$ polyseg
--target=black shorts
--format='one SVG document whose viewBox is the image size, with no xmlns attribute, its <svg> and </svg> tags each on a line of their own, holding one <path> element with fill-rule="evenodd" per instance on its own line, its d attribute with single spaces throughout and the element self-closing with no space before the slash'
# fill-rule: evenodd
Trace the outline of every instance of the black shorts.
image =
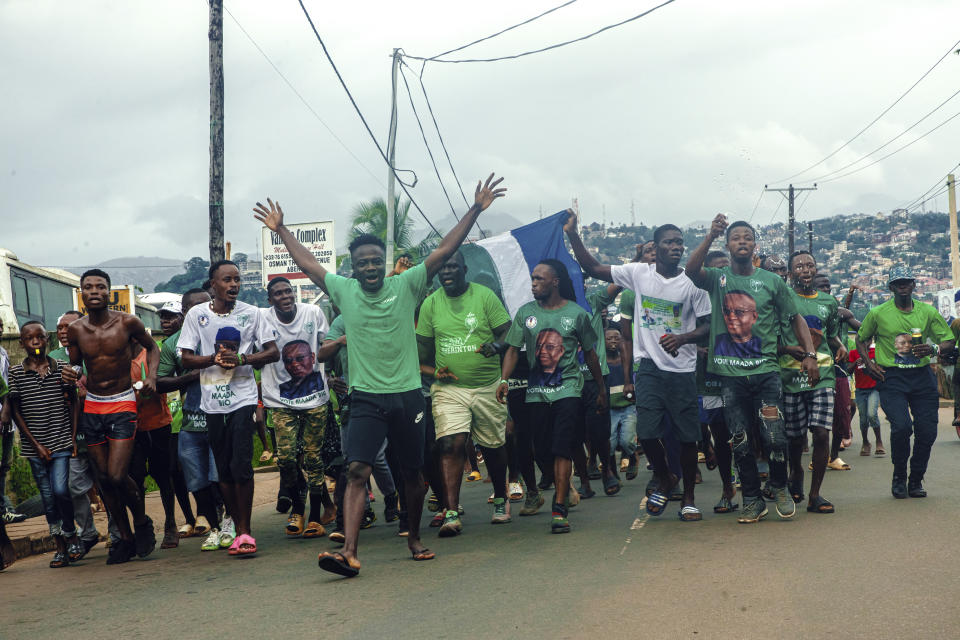
<svg viewBox="0 0 960 640">
<path fill-rule="evenodd" d="M 379 394 L 355 390 L 350 394 L 350 414 L 343 445 L 347 463 L 359 462 L 372 466 L 385 439 L 387 439 L 402 469 L 408 472 L 422 469 L 424 459 L 426 408 L 420 388 L 404 392 Z"/>
<path fill-rule="evenodd" d="M 533 440 L 534 454 L 542 468 L 552 468 L 552 458 L 557 457 L 572 459 L 575 448 L 582 445 L 584 429 L 583 404 L 581 397 L 559 399 L 551 403 L 541 402 L 527 403 L 528 417 L 533 430 Z"/>
<path fill-rule="evenodd" d="M 206 422 L 208 430 L 208 440 L 214 459 L 220 483 L 243 483 L 253 479 L 253 438 L 256 428 L 253 417 L 255 406 L 249 405 L 225 414 L 206 414 Z"/>
<path fill-rule="evenodd" d="M 607 410 L 598 413 L 598 383 L 593 380 L 585 380 L 581 396 L 583 401 L 583 407 L 585 426 L 584 440 L 591 442 L 593 446 L 600 447 L 609 442 L 611 430 L 611 418 L 609 408 L 609 389 L 605 383 L 607 404 Z"/>
<path fill-rule="evenodd" d="M 108 440 L 114 441 L 121 440 L 129 440 L 135 437 L 137 425 L 137 414 L 133 412 L 126 412 L 103 414 L 85 412 L 81 414 L 78 428 L 83 435 L 86 446 L 95 446 L 104 444 Z"/>
<path fill-rule="evenodd" d="M 635 366 L 635 387 L 637 418 L 637 435 L 639 440 L 663 439 L 671 422 L 674 437 L 681 443 L 695 443 L 701 440 L 698 396 L 695 372 L 671 372 L 660 370 L 652 360 L 644 358 L 639 360 Z M 672 420 L 668 422 L 663 419 L 668 414 Z"/>
</svg>

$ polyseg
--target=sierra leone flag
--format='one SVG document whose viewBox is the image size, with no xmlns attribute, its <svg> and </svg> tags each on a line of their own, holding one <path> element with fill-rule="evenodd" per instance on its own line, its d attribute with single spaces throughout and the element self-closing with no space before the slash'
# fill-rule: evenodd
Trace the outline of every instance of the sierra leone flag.
<svg viewBox="0 0 960 640">
<path fill-rule="evenodd" d="M 533 300 L 531 289 L 531 272 L 540 261 L 546 259 L 557 259 L 566 266 L 572 279 L 577 301 L 585 310 L 591 311 L 585 299 L 583 276 L 580 267 L 565 247 L 563 229 L 569 213 L 565 210 L 502 234 L 461 246 L 461 250 L 467 266 L 467 280 L 489 287 L 498 294 L 510 315 L 514 316 L 522 305 Z"/>
</svg>

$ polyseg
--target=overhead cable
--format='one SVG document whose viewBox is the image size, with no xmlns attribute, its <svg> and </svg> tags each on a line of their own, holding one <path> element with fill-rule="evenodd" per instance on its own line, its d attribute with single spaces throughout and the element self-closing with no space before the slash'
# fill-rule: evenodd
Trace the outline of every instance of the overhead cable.
<svg viewBox="0 0 960 640">
<path fill-rule="evenodd" d="M 919 202 L 927 198 L 929 193 L 941 186 L 941 182 L 960 167 L 960 163 L 959 163 L 948 171 L 942 177 L 938 178 L 936 182 L 922 194 L 913 200 L 908 204 L 903 206 L 904 209 L 909 209 Z"/>
</svg>

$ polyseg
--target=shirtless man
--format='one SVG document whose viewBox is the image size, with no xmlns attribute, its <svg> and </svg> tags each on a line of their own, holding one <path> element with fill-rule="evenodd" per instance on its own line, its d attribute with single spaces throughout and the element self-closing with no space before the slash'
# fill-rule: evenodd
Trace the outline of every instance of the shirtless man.
<svg viewBox="0 0 960 640">
<path fill-rule="evenodd" d="M 91 269 L 82 274 L 80 284 L 82 300 L 89 313 L 68 326 L 68 349 L 71 365 L 85 365 L 87 393 L 79 426 L 100 480 L 104 502 L 119 530 L 121 541 L 110 548 L 107 565 L 128 562 L 135 554 L 142 558 L 150 554 L 157 545 L 152 520 L 145 514 L 143 499 L 128 472 L 132 454 L 137 423 L 136 400 L 130 374 L 132 356 L 130 346 L 131 339 L 139 342 L 147 352 L 148 373 L 142 383 L 141 393 L 149 394 L 156 393 L 156 373 L 159 361 L 159 350 L 142 323 L 135 315 L 109 310 L 110 275 L 98 269 Z M 128 508 L 133 516 L 133 529 L 126 514 Z M 72 370 L 66 370 L 65 379 L 71 376 Z"/>
</svg>

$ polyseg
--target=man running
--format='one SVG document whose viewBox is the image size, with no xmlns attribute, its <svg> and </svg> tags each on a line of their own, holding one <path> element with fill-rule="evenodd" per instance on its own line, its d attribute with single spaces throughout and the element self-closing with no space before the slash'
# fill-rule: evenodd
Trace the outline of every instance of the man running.
<svg viewBox="0 0 960 640">
<path fill-rule="evenodd" d="M 321 343 L 329 328 L 328 320 L 318 305 L 297 304 L 294 290 L 286 277 L 277 277 L 268 282 L 267 291 L 270 307 L 261 311 L 264 321 L 274 329 L 281 359 L 264 367 L 261 378 L 262 400 L 271 416 L 277 439 L 277 461 L 283 485 L 292 499 L 292 508 L 286 524 L 286 536 L 321 537 L 327 532 L 321 522 L 323 509 L 322 497 L 327 492 L 321 455 L 328 416 L 329 393 L 322 362 L 327 358 L 321 348 Z M 302 474 L 306 480 L 310 505 L 309 521 L 304 521 L 305 505 L 298 485 Z"/>
<path fill-rule="evenodd" d="M 706 335 L 711 306 L 708 296 L 696 287 L 679 266 L 684 250 L 683 235 L 679 228 L 669 223 L 658 227 L 654 235 L 656 250 L 655 265 L 632 263 L 624 265 L 603 265 L 587 251 L 576 231 L 575 218 L 572 213 L 566 228 L 575 256 L 589 275 L 627 288 L 635 293 L 634 334 L 627 339 L 627 358 L 632 358 L 635 381 L 638 438 L 653 468 L 658 486 L 646 502 L 646 511 L 652 515 L 661 515 L 678 480 L 669 470 L 664 449 L 658 441 L 665 436 L 663 427 L 669 424 L 681 446 L 680 459 L 683 477 L 684 495 L 679 516 L 682 521 L 697 521 L 703 518 L 694 501 L 700 433 L 696 378 L 696 341 Z"/>
<path fill-rule="evenodd" d="M 793 285 L 794 303 L 800 316 L 805 320 L 814 343 L 820 380 L 812 384 L 800 367 L 805 354 L 798 342 L 791 326 L 783 325 L 778 350 L 784 399 L 784 420 L 789 449 L 790 474 L 789 485 L 791 497 L 798 504 L 803 498 L 803 476 L 802 451 L 807 442 L 807 432 L 813 433 L 812 473 L 807 512 L 823 514 L 835 513 L 834 505 L 819 494 L 827 465 L 830 446 L 830 433 L 834 419 L 835 385 L 834 362 L 846 362 L 847 352 L 838 335 L 840 323 L 837 300 L 830 295 L 814 288 L 814 279 L 817 269 L 816 261 L 808 251 L 800 250 L 791 255 L 788 266 Z"/>
<path fill-rule="evenodd" d="M 435 368 L 431 394 L 445 505 L 444 521 L 438 532 L 440 537 L 456 536 L 463 530 L 458 510 L 468 434 L 482 451 L 494 489 L 492 524 L 510 523 L 511 519 L 506 484 L 506 407 L 496 400 L 496 389 L 499 384 L 500 365 L 498 356 L 505 348 L 501 340 L 510 326 L 510 317 L 500 300 L 488 287 L 466 281 L 467 268 L 462 253 L 458 251 L 440 267 L 439 280 L 442 288 L 429 295 L 421 307 L 416 331 L 421 364 Z"/>
<path fill-rule="evenodd" d="M 756 459 L 749 434 L 752 422 L 759 414 L 761 436 L 768 447 L 770 458 L 770 483 L 776 498 L 776 509 L 781 518 L 792 518 L 797 507 L 787 491 L 787 444 L 782 413 L 782 391 L 777 352 L 777 335 L 781 324 L 790 323 L 803 350 L 800 368 L 807 374 L 810 385 L 815 385 L 819 379 L 817 358 L 806 322 L 798 313 L 790 291 L 780 277 L 755 267 L 752 260 L 756 247 L 756 235 L 752 226 L 743 220 L 728 225 L 724 214 L 717 214 L 703 242 L 691 253 L 686 266 L 686 274 L 696 285 L 709 293 L 714 312 L 711 317 L 709 358 L 707 371 L 720 376 L 725 415 L 740 480 L 744 502 L 738 523 L 756 523 L 768 513 L 761 491 Z M 724 235 L 731 264 L 721 269 L 702 267 L 714 241 Z"/>
<path fill-rule="evenodd" d="M 229 260 L 213 262 L 209 269 L 209 276 L 214 293 L 212 301 L 192 307 L 186 316 L 178 343 L 183 368 L 200 370 L 201 411 L 205 414 L 210 447 L 216 464 L 220 490 L 237 535 L 229 545 L 229 555 L 248 555 L 257 553 L 257 546 L 250 529 L 254 484 L 252 463 L 255 426 L 253 415 L 259 398 L 253 370 L 280 359 L 273 329 L 262 321 L 258 308 L 238 300 L 241 278 L 237 265 Z M 254 346 L 262 349 L 254 354 Z"/>
<path fill-rule="evenodd" d="M 283 224 L 283 212 L 279 205 L 268 199 L 268 207 L 258 202 L 254 210 L 256 218 L 280 236 L 295 262 L 341 309 L 349 342 L 351 405 L 349 429 L 343 445 L 348 466 L 348 483 L 344 498 L 345 543 L 340 553 L 321 553 L 318 559 L 320 568 L 346 577 L 358 576 L 361 565 L 357 557 L 359 530 L 366 498 L 366 485 L 372 465 L 386 437 L 396 450 L 404 480 L 409 524 L 408 547 L 414 560 L 429 560 L 436 556 L 420 542 L 419 528 L 423 505 L 424 409 L 414 324 L 415 309 L 425 295 L 428 283 L 459 247 L 482 212 L 506 192 L 492 173 L 485 183 L 477 185 L 474 204 L 423 263 L 390 278 L 386 278 L 385 246 L 382 240 L 369 234 L 358 236 L 349 244 L 354 277 L 347 278 L 328 272 Z"/>
<path fill-rule="evenodd" d="M 145 514 L 143 499 L 129 471 L 137 425 L 137 404 L 131 378 L 131 340 L 138 342 L 146 352 L 148 372 L 142 381 L 141 393 L 156 394 L 156 374 L 159 358 L 159 349 L 137 316 L 108 309 L 111 281 L 108 274 L 96 268 L 83 273 L 80 280 L 81 296 L 89 314 L 71 323 L 67 329 L 68 349 L 71 365 L 83 365 L 86 370 L 86 395 L 79 426 L 98 475 L 104 502 L 118 529 L 121 540 L 110 548 L 107 564 L 126 563 L 135 555 L 146 558 L 157 545 L 152 520 Z M 74 382 L 77 377 L 73 369 L 64 369 L 64 376 Z M 128 508 L 133 518 L 133 530 L 127 515 Z"/>
<path fill-rule="evenodd" d="M 544 260 L 536 265 L 531 276 L 531 287 L 534 300 L 520 307 L 506 336 L 509 347 L 503 360 L 501 380 L 497 389 L 497 400 L 506 404 L 510 378 L 520 355 L 520 346 L 526 346 L 526 357 L 530 368 L 526 398 L 529 419 L 533 429 L 533 449 L 542 469 L 553 468 L 555 491 L 552 507 L 551 533 L 566 533 L 570 531 L 567 508 L 574 448 L 582 448 L 584 412 L 582 400 L 583 380 L 577 355 L 578 349 L 582 349 L 585 361 L 597 383 L 597 410 L 607 413 L 608 396 L 595 349 L 598 340 L 587 312 L 577 304 L 572 282 L 565 266 L 557 260 Z"/>
<path fill-rule="evenodd" d="M 926 497 L 927 493 L 922 483 L 927 467 L 932 446 L 937 436 L 939 399 L 936 379 L 930 366 L 930 356 L 953 351 L 953 335 L 943 318 L 934 307 L 912 297 L 916 283 L 912 270 L 903 265 L 896 265 L 889 271 L 888 286 L 894 297 L 867 312 L 856 338 L 856 347 L 867 373 L 877 381 L 881 405 L 891 425 L 890 441 L 891 457 L 894 468 L 891 492 L 896 499 Z M 875 360 L 868 357 L 870 340 L 875 340 Z M 910 436 L 915 435 L 911 454 Z M 910 464 L 909 479 L 907 475 L 908 459 Z"/>
</svg>

